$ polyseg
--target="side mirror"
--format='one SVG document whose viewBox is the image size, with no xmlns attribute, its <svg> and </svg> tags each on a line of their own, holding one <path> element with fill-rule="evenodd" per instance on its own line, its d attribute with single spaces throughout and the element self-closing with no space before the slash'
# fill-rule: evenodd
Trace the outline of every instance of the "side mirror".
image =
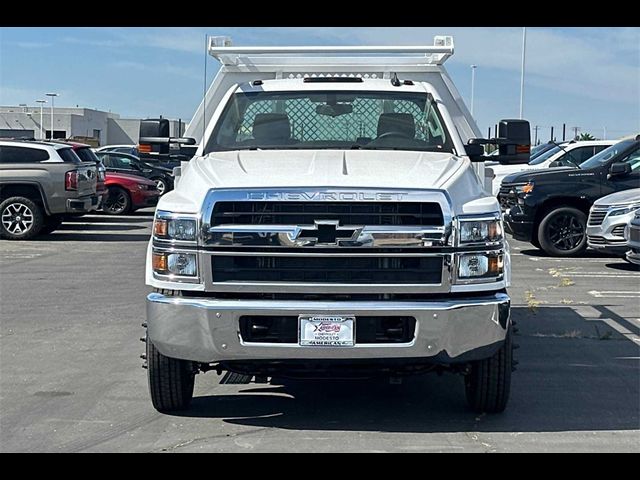
<svg viewBox="0 0 640 480">
<path fill-rule="evenodd" d="M 484 148 L 481 144 L 473 143 L 469 144 L 465 145 L 465 150 L 467 155 L 470 159 L 471 162 L 482 162 L 488 159 L 484 155 Z"/>
<path fill-rule="evenodd" d="M 530 125 L 528 121 L 516 119 L 509 119 L 499 121 L 499 128 L 498 149 L 499 147 L 498 161 L 502 164 L 525 164 L 529 163 L 530 159 L 531 142 L 530 135 Z"/>
<path fill-rule="evenodd" d="M 170 137 L 170 125 L 168 119 L 146 119 L 141 121 L 140 126 L 139 144 L 138 148 L 140 153 L 145 153 L 155 155 L 170 155 L 170 144 L 191 145 L 195 145 L 196 141 L 192 138 Z"/>
<path fill-rule="evenodd" d="M 620 176 L 629 174 L 632 171 L 630 163 L 616 162 L 610 165 L 609 172 L 609 176 Z"/>
<path fill-rule="evenodd" d="M 490 139 L 476 138 L 469 139 L 468 144 L 465 148 L 470 158 L 472 154 L 469 149 L 469 147 L 493 144 L 498 146 L 498 155 L 493 155 L 489 158 L 485 156 L 479 159 L 474 155 L 473 161 L 480 161 L 493 160 L 497 161 L 501 164 L 525 164 L 529 163 L 531 146 L 530 137 L 530 126 L 528 121 L 524 120 L 501 120 L 499 124 L 499 137 Z"/>
</svg>

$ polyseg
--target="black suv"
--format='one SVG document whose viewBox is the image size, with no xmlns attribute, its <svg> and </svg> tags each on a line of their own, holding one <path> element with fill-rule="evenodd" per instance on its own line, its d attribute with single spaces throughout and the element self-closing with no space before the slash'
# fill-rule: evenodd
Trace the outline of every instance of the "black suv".
<svg viewBox="0 0 640 480">
<path fill-rule="evenodd" d="M 173 169 L 154 163 L 145 162 L 133 155 L 112 151 L 102 151 L 96 153 L 108 171 L 141 176 L 155 181 L 158 189 L 161 195 L 173 189 L 174 184 Z"/>
<path fill-rule="evenodd" d="M 509 175 L 503 179 L 498 197 L 503 210 L 506 228 L 516 239 L 530 242 L 552 256 L 568 256 L 580 254 L 586 249 L 586 224 L 590 206 L 599 198 L 617 191 L 640 187 L 640 135 L 634 139 L 625 140 L 605 149 L 577 167 L 533 170 Z"/>
</svg>

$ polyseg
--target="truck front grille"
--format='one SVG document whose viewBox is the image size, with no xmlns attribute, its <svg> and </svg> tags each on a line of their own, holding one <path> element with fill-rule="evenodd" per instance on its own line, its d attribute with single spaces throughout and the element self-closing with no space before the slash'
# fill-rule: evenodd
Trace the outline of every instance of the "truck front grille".
<svg viewBox="0 0 640 480">
<path fill-rule="evenodd" d="M 389 317 L 371 316 L 357 316 L 355 320 L 355 344 L 407 343 L 411 342 L 415 336 L 415 330 L 416 318 L 408 316 L 393 316 Z M 298 343 L 298 317 L 293 315 L 285 316 L 271 316 L 250 315 L 240 317 L 240 334 L 244 343 L 278 343 L 293 344 Z"/>
<path fill-rule="evenodd" d="M 211 263 L 213 283 L 236 282 L 268 282 L 350 284 L 423 284 L 439 285 L 442 280 L 443 256 L 386 256 L 382 253 L 378 256 L 273 256 L 261 254 L 249 255 L 213 255 Z"/>
<path fill-rule="evenodd" d="M 313 225 L 315 221 L 322 220 L 338 221 L 340 225 L 358 225 L 379 226 L 386 225 L 417 226 L 442 226 L 444 222 L 443 213 L 439 204 L 434 202 L 303 202 L 291 201 L 283 202 L 261 201 L 222 201 L 215 204 L 211 220 L 211 226 L 224 225 Z"/>
<path fill-rule="evenodd" d="M 498 198 L 502 211 L 505 211 L 513 207 L 517 204 L 517 197 L 515 191 L 515 187 L 525 185 L 525 183 L 509 184 L 505 184 L 503 183 L 500 188 Z"/>
</svg>

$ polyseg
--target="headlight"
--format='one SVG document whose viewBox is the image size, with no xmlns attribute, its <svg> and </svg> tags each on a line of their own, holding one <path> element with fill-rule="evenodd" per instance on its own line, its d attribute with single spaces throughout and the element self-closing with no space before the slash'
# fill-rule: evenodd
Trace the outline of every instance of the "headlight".
<svg viewBox="0 0 640 480">
<path fill-rule="evenodd" d="M 458 279 L 481 279 L 485 278 L 498 277 L 503 274 L 504 268 L 503 256 L 499 254 L 472 253 L 460 255 L 458 265 Z"/>
<path fill-rule="evenodd" d="M 516 185 L 514 188 L 516 194 L 520 194 L 522 193 L 526 194 L 531 193 L 534 189 L 534 183 L 532 182 L 528 182 L 527 184 L 521 185 Z"/>
<path fill-rule="evenodd" d="M 617 209 L 613 210 L 609 212 L 608 216 L 612 217 L 613 216 L 618 216 L 627 214 L 636 210 L 640 209 L 640 205 L 636 204 L 634 205 L 630 205 L 630 206 Z"/>
<path fill-rule="evenodd" d="M 195 242 L 197 238 L 197 221 L 193 218 L 189 218 L 171 217 L 159 211 L 154 221 L 153 234 L 157 239 L 186 241 Z"/>
<path fill-rule="evenodd" d="M 197 262 L 195 254 L 187 253 L 153 252 L 152 262 L 154 272 L 163 275 L 193 276 L 197 276 Z"/>
<path fill-rule="evenodd" d="M 493 219 L 491 220 L 460 220 L 460 232 L 459 243 L 462 245 L 466 244 L 487 243 L 493 243 L 500 242 L 503 238 L 503 234 L 501 220 L 497 219 Z"/>
<path fill-rule="evenodd" d="M 156 187 L 151 185 L 145 184 L 137 184 L 137 188 L 140 190 L 150 190 L 155 188 Z"/>
</svg>

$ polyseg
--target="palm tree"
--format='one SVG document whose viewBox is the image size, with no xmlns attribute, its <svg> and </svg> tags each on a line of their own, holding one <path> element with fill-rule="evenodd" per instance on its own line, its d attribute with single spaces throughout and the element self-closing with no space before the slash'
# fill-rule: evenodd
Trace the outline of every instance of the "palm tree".
<svg viewBox="0 0 640 480">
<path fill-rule="evenodd" d="M 576 136 L 575 140 L 580 141 L 596 140 L 595 139 L 595 137 L 589 133 L 585 133 L 587 132 L 583 133 L 582 133 L 577 136 Z"/>
</svg>

